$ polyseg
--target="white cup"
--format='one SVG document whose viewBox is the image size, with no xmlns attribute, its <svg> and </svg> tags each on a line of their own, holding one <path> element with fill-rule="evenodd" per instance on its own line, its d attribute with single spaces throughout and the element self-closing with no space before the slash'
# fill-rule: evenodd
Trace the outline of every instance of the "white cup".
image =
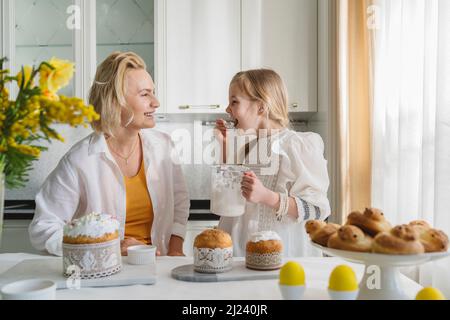
<svg viewBox="0 0 450 320">
<path fill-rule="evenodd" d="M 134 265 L 148 265 L 155 264 L 156 262 L 156 246 L 148 245 L 139 245 L 135 246 L 132 246 L 128 247 L 127 252 L 128 250 L 128 263 Z"/>
<path fill-rule="evenodd" d="M 294 285 L 296 286 L 282 285 L 280 284 L 279 286 L 282 296 L 284 300 L 301 300 L 305 292 L 305 288 L 307 288 L 303 285 Z"/>
<path fill-rule="evenodd" d="M 8 284 L 2 287 L 1 291 L 0 291 L 4 300 L 54 300 L 56 295 L 56 283 L 52 281 L 48 280 L 34 279 L 24 280 Z"/>
<path fill-rule="evenodd" d="M 359 290 L 349 291 L 336 291 L 328 289 L 329 297 L 330 295 L 331 300 L 357 300 L 358 294 L 359 294 Z"/>
</svg>

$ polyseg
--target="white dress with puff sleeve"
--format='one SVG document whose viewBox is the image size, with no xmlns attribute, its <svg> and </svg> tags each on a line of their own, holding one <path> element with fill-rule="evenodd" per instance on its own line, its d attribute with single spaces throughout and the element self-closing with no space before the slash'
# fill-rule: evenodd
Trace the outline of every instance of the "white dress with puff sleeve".
<svg viewBox="0 0 450 320">
<path fill-rule="evenodd" d="M 219 224 L 219 228 L 229 233 L 233 240 L 233 256 L 245 256 L 245 250 L 246 244 L 251 234 L 258 231 L 272 230 L 278 233 L 283 240 L 284 257 L 320 256 L 320 252 L 311 246 L 303 224 L 309 220 L 316 219 L 325 220 L 330 214 L 330 207 L 327 195 L 329 184 L 329 178 L 327 168 L 327 162 L 324 157 L 324 144 L 322 139 L 318 134 L 297 132 L 288 129 L 284 129 L 270 137 L 258 139 L 258 148 L 263 145 L 272 152 L 269 160 L 264 166 L 258 159 L 253 166 L 254 161 L 250 161 L 248 155 L 243 164 L 251 169 L 258 177 L 266 187 L 275 192 L 284 193 L 295 199 L 298 209 L 298 219 L 294 219 L 289 216 L 285 216 L 278 222 L 276 211 L 261 204 L 255 204 L 247 202 L 245 215 L 237 217 L 222 217 Z"/>
</svg>

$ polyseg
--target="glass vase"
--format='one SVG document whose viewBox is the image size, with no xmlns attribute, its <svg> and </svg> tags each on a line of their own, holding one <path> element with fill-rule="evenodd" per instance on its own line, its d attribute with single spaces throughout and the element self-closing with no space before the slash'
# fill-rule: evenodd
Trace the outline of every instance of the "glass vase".
<svg viewBox="0 0 450 320">
<path fill-rule="evenodd" d="M 3 222 L 4 216 L 4 206 L 5 186 L 5 182 L 4 175 L 1 171 L 0 174 L 0 247 L 1 249 L 2 239 Z"/>
</svg>

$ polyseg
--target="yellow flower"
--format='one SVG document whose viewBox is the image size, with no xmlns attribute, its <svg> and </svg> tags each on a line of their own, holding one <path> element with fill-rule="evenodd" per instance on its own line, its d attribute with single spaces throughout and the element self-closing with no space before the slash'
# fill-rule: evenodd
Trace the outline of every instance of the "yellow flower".
<svg viewBox="0 0 450 320">
<path fill-rule="evenodd" d="M 64 87 L 68 85 L 73 76 L 74 72 L 74 63 L 66 60 L 56 59 L 58 58 L 52 58 L 48 63 L 55 69 L 51 69 L 48 65 L 42 65 L 40 72 L 40 86 L 43 91 L 47 90 L 54 93 Z"/>
<path fill-rule="evenodd" d="M 42 96 L 51 101 L 59 101 L 59 97 L 56 93 L 51 91 L 47 89 L 44 89 L 42 92 Z"/>
<path fill-rule="evenodd" d="M 25 79 L 25 83 L 23 84 L 25 87 L 30 80 L 32 74 L 33 68 L 30 66 L 24 66 L 23 69 L 24 72 L 21 71 L 17 74 L 17 83 L 19 87 L 19 89 L 22 85 L 23 80 Z M 31 84 L 31 87 L 34 87 L 34 80 Z M 24 76 L 23 74 L 24 73 Z"/>
<path fill-rule="evenodd" d="M 7 88 L 5 87 L 3 87 L 0 93 L 1 96 L 4 97 L 8 98 L 9 96 L 9 92 Z"/>
<path fill-rule="evenodd" d="M 16 141 L 13 139 L 15 138 L 9 137 L 7 139 L 7 144 L 12 147 L 16 147 L 17 145 Z"/>
<path fill-rule="evenodd" d="M 39 157 L 41 152 L 38 148 L 26 145 L 17 145 L 15 148 L 20 152 L 23 154 L 32 156 L 37 157 Z"/>
<path fill-rule="evenodd" d="M 9 74 L 9 70 L 0 70 L 1 83 L 0 88 L 0 149 L 1 157 L 5 156 L 6 162 L 11 168 L 28 166 L 41 155 L 41 148 L 38 141 L 42 139 L 49 140 L 58 140 L 64 142 L 64 138 L 51 126 L 58 124 L 66 124 L 75 127 L 89 123 L 100 118 L 92 105 L 86 105 L 83 100 L 75 97 L 67 97 L 57 94 L 59 90 L 68 85 L 74 74 L 74 63 L 52 57 L 48 62 L 41 63 L 38 71 L 39 75 L 39 89 L 33 90 L 26 95 L 22 95 L 19 101 L 10 100 L 8 91 L 4 85 L 15 80 L 20 87 L 29 83 L 34 87 L 34 80 L 31 84 L 31 77 L 34 67 L 26 66 L 14 77 L 4 77 Z M 25 177 L 18 170 L 19 174 L 12 171 L 8 181 L 12 188 L 21 187 L 26 181 Z M 18 153 L 23 157 L 13 157 L 14 153 Z"/>
<path fill-rule="evenodd" d="M 61 135 L 56 132 L 48 130 L 44 128 L 42 130 L 49 138 L 58 140 L 62 142 L 65 142 L 65 140 Z"/>
<path fill-rule="evenodd" d="M 6 88 L 4 86 L 0 92 L 0 109 L 1 113 L 4 113 L 7 109 L 9 105 L 9 92 Z"/>
<path fill-rule="evenodd" d="M 29 133 L 28 131 L 22 122 L 20 122 L 22 121 L 14 123 L 11 127 L 11 134 L 12 138 L 20 137 L 25 138 L 29 137 Z"/>
<path fill-rule="evenodd" d="M 22 144 L 18 144 L 12 137 L 9 137 L 7 140 L 8 145 L 21 153 L 26 155 L 30 155 L 35 157 L 39 157 L 41 152 L 41 151 L 39 148 L 27 145 Z"/>
</svg>

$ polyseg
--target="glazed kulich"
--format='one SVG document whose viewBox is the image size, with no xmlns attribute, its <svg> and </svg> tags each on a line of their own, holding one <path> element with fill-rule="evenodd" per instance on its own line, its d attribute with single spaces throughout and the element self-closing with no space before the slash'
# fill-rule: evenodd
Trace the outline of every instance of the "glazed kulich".
<svg viewBox="0 0 450 320">
<path fill-rule="evenodd" d="M 399 225 L 390 230 L 390 232 L 383 232 L 378 234 L 375 238 L 373 242 L 373 252 L 377 253 L 399 255 L 405 255 L 420 254 L 425 252 L 424 246 L 422 244 L 419 240 L 419 236 L 416 230 L 412 227 L 408 225 Z"/>
<path fill-rule="evenodd" d="M 92 213 L 72 221 L 65 225 L 63 233 L 63 243 L 68 244 L 92 244 L 108 242 L 118 238 L 119 236 L 119 228 L 120 224 L 118 220 L 109 215 L 97 213 Z"/>
<path fill-rule="evenodd" d="M 351 225 L 345 225 L 340 228 L 337 232 L 330 236 L 327 245 L 330 248 L 342 250 L 361 252 L 371 252 L 372 248 L 372 243 L 373 239 L 368 235 L 364 234 L 364 232 L 359 228 L 355 226 Z"/>
<path fill-rule="evenodd" d="M 276 232 L 270 231 L 260 231 L 262 232 L 257 232 L 251 235 L 246 247 L 246 267 L 250 269 L 259 270 L 275 270 L 282 267 L 283 245 L 280 236 Z"/>
<path fill-rule="evenodd" d="M 326 222 L 319 220 L 310 220 L 305 224 L 305 228 L 310 237 L 313 242 L 325 247 L 326 247 L 329 239 L 332 235 L 338 231 L 341 226 L 340 225 L 331 223 L 327 224 Z"/>
<path fill-rule="evenodd" d="M 449 240 L 447 235 L 441 230 L 431 228 L 429 224 L 425 221 L 421 220 L 417 220 L 409 223 L 409 226 L 413 228 L 417 232 L 419 236 L 419 240 L 424 247 L 426 253 L 437 252 L 444 252 L 448 250 Z"/>
<path fill-rule="evenodd" d="M 70 277 L 73 271 L 71 268 L 76 265 L 80 270 L 80 275 L 81 279 L 92 279 L 110 276 L 121 271 L 122 267 L 119 232 L 120 222 L 110 215 L 95 213 L 95 212 L 72 221 L 64 227 L 62 248 L 63 254 L 63 272 L 66 277 Z"/>
<path fill-rule="evenodd" d="M 220 273 L 229 271 L 232 269 L 233 247 L 233 243 L 230 235 L 225 231 L 218 229 L 209 229 L 204 231 L 195 238 L 193 251 L 194 255 L 194 271 L 202 273 Z"/>
<path fill-rule="evenodd" d="M 382 232 L 388 232 L 392 227 L 390 223 L 386 220 L 384 215 L 382 211 L 378 209 L 372 208 L 366 208 L 363 214 L 357 211 L 350 213 L 347 219 L 347 225 L 353 225 L 358 227 L 366 233 L 373 237 Z"/>
</svg>

